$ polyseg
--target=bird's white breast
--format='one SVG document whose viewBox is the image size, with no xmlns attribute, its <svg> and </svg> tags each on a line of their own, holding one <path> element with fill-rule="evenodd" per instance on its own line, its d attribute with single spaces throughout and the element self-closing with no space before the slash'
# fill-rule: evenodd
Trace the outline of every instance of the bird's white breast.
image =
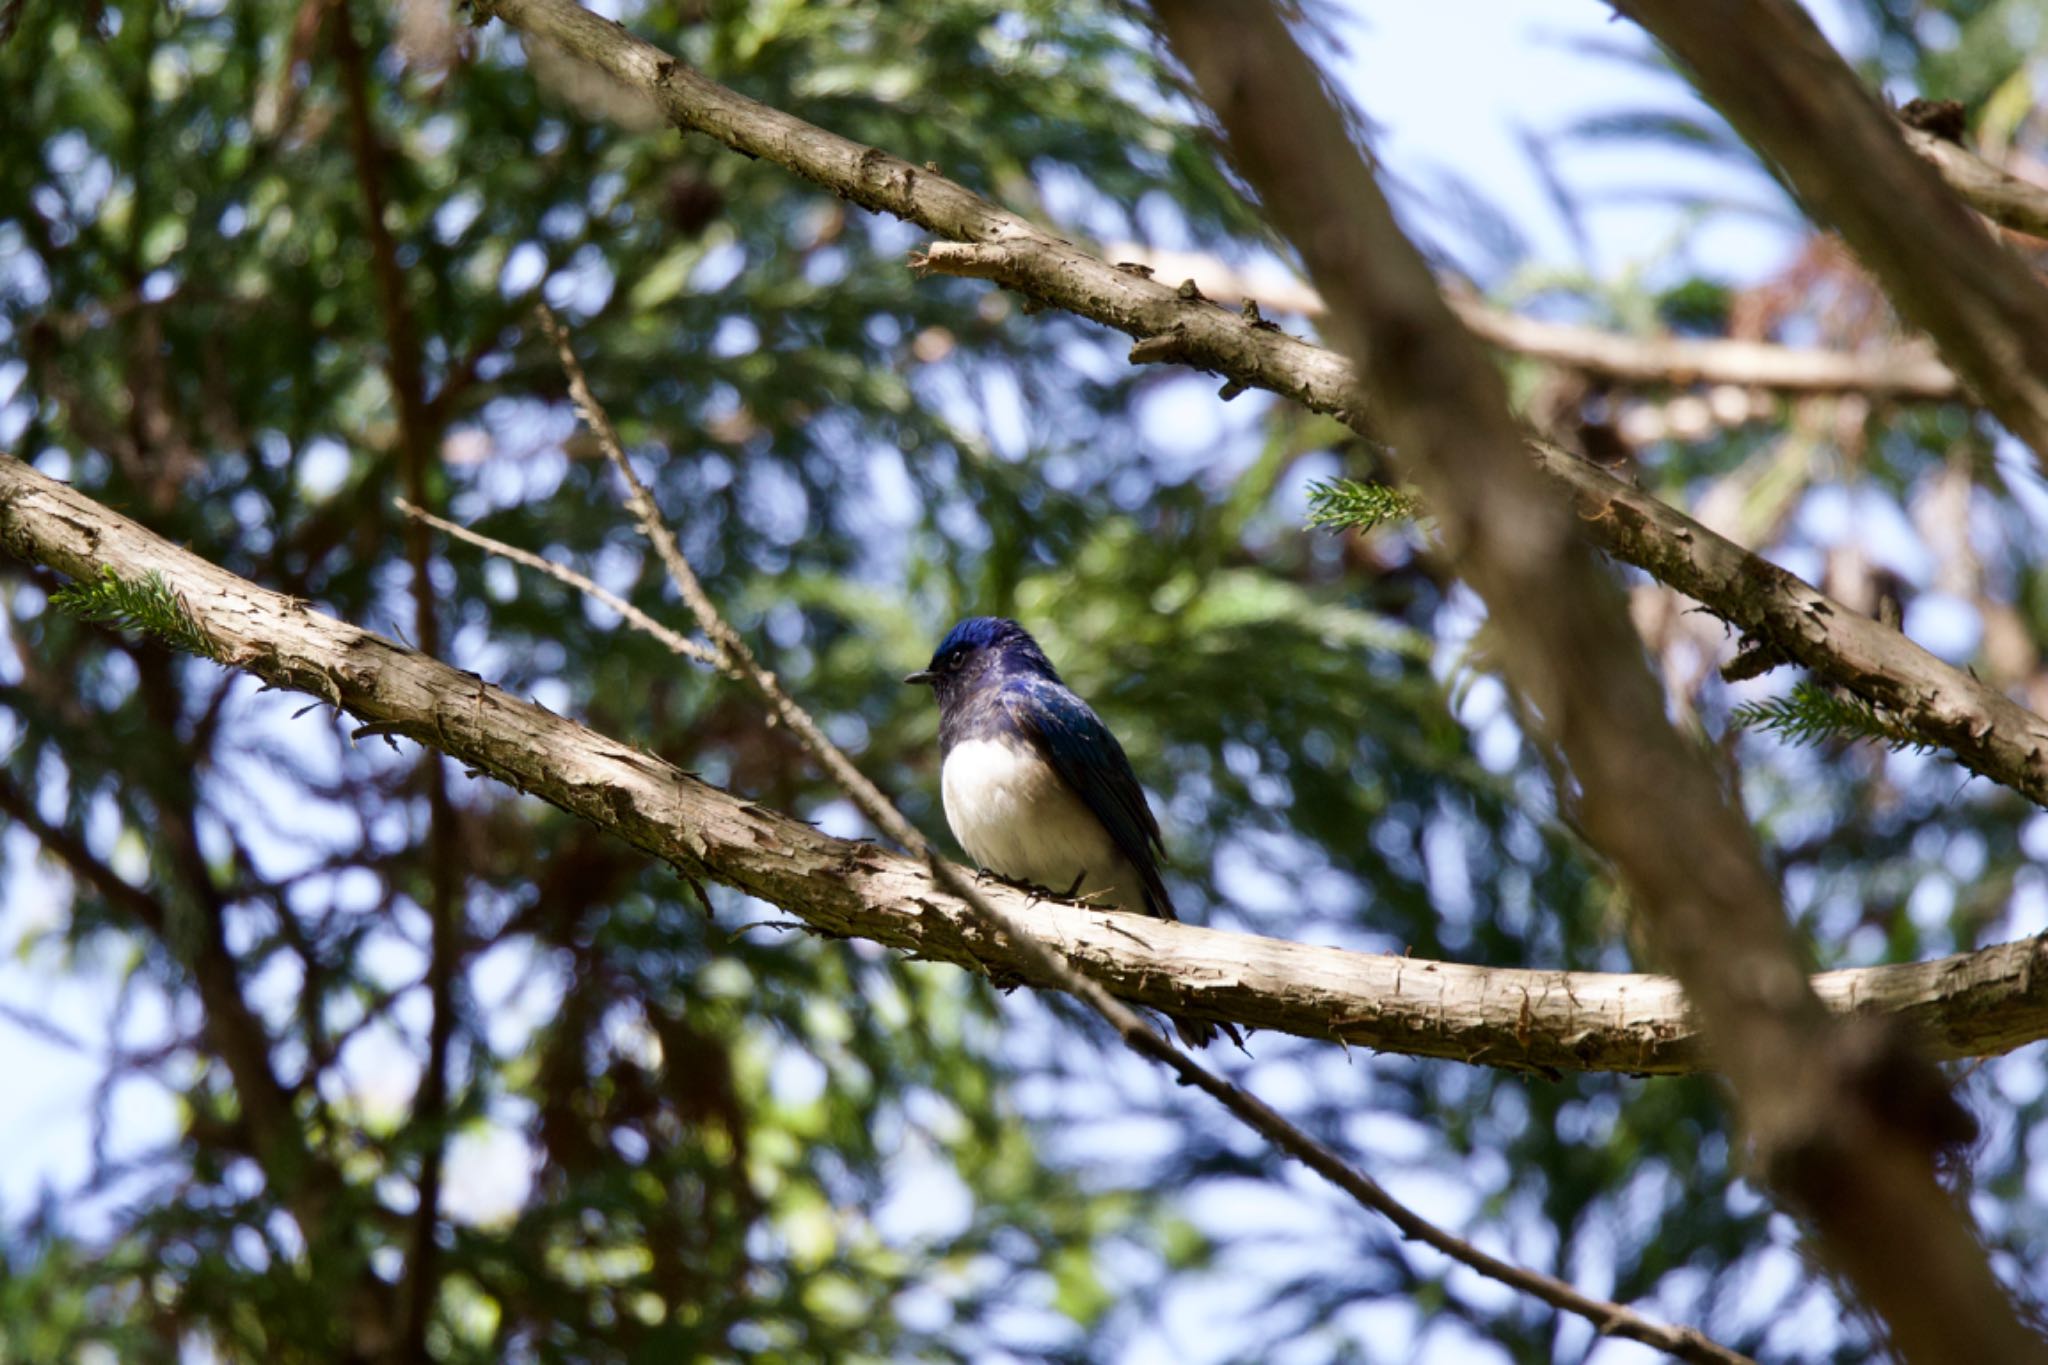
<svg viewBox="0 0 2048 1365">
<path fill-rule="evenodd" d="M 1106 903 L 1139 906 L 1143 895 L 1135 870 L 1122 858 L 1100 822 L 1027 742 L 1006 738 L 962 740 L 949 751 L 942 766 L 942 797 L 949 825 L 969 855 L 990 872 L 1064 892 L 1079 879 L 1084 892 L 1097 892 Z"/>
</svg>

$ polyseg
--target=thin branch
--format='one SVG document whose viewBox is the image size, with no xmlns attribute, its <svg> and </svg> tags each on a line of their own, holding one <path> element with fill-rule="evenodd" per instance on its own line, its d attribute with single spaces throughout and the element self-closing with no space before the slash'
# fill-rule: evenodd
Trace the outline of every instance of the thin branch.
<svg viewBox="0 0 2048 1365">
<path fill-rule="evenodd" d="M 639 38 L 565 0 L 478 0 L 479 16 L 494 14 L 540 40 L 554 42 L 659 101 L 673 120 L 750 156 L 765 158 L 873 210 L 893 214 L 980 250 L 1025 295 L 1137 337 L 1133 360 L 1167 360 L 1216 372 L 1237 386 L 1263 388 L 1337 418 L 1376 439 L 1355 369 L 1345 358 L 1135 271 L 1120 269 L 941 176 L 758 103 L 705 79 Z M 1740 630 L 1761 634 L 1797 662 L 1886 709 L 1953 752 L 1969 769 L 2048 805 L 2048 722 L 1881 624 L 1864 617 L 1613 475 L 1553 445 L 1528 447 L 1543 469 L 1575 490 L 1587 533 L 1607 552 L 1688 593 Z"/>
<path fill-rule="evenodd" d="M 1984 228 L 1930 164 L 1908 147 L 1902 126 L 1883 109 L 1795 0 L 1610 0 L 1616 10 L 1636 21 L 1678 60 L 1696 87 L 1791 188 L 1814 218 L 1838 231 L 1904 318 L 1932 337 L 1947 362 L 2009 431 L 2048 460 L 2048 289 L 2018 257 L 1991 244 Z"/>
<path fill-rule="evenodd" d="M 1030 974 L 1085 1002 L 1113 1028 L 1127 1047 L 1170 1068 L 1181 1083 L 1200 1089 L 1276 1147 L 1332 1182 L 1365 1208 L 1391 1221 L 1404 1237 L 1424 1243 L 1482 1275 L 1592 1322 L 1601 1333 L 1644 1342 L 1685 1360 L 1731 1364 L 1749 1359 L 1692 1330 L 1657 1322 L 1619 1304 L 1586 1295 L 1563 1280 L 1500 1260 L 1422 1217 L 1333 1150 L 1244 1089 L 1209 1070 L 1003 910 L 961 868 L 942 857 L 886 796 L 827 738 L 811 717 L 755 658 L 744 641 L 712 603 L 626 457 L 607 415 L 594 399 L 564 330 L 543 306 L 541 322 L 555 342 L 579 409 L 629 490 L 628 504 L 726 668 L 752 689 L 875 826 L 928 866 L 937 884 L 957 898 Z"/>
<path fill-rule="evenodd" d="M 1862 393 L 1875 398 L 1952 401 L 1968 397 L 1952 372 L 1925 345 L 1907 344 L 1867 353 L 1800 348 L 1744 340 L 1627 336 L 1594 328 L 1546 322 L 1488 307 L 1473 299 L 1454 295 L 1449 299 L 1456 314 L 1482 340 L 1524 356 L 1625 384 L 1728 385 L 1800 394 Z"/>
<path fill-rule="evenodd" d="M 118 875 L 71 832 L 43 818 L 29 794 L 0 773 L 0 814 L 16 822 L 111 906 L 141 925 L 189 972 L 203 1012 L 200 1035 L 231 1077 L 249 1147 L 274 1191 L 311 1245 L 327 1248 L 341 1231 L 332 1215 L 344 1183 L 338 1170 L 308 1142 L 290 1092 L 272 1066 L 270 1032 L 242 994 L 238 969 L 222 935 L 219 917 L 199 907 L 169 904 Z M 190 821 L 169 812 L 177 829 L 164 832 L 180 847 L 188 845 Z M 380 1293 L 373 1279 L 367 1276 L 350 1290 L 366 1304 Z M 9 457 L 0 456 L 0 475 L 21 467 Z"/>
<path fill-rule="evenodd" d="M 637 630 L 652 637 L 676 655 L 716 667 L 720 661 L 711 650 L 654 619 L 628 601 L 580 573 L 565 566 L 429 513 L 402 498 L 393 498 L 393 505 L 402 513 L 444 533 L 511 562 L 540 572 L 603 604 Z"/>
<path fill-rule="evenodd" d="M 1873 398 L 1941 402 L 1966 398 L 1962 386 L 1924 343 L 1912 342 L 1866 352 L 1849 352 L 1734 339 L 1627 335 L 1594 327 L 1545 321 L 1496 308 L 1473 295 L 1446 286 L 1451 306 L 1474 333 L 1502 350 L 1622 384 L 1653 386 L 1727 385 L 1795 394 L 1863 393 Z M 1207 299 L 1234 309 L 1249 301 L 1265 311 L 1317 319 L 1327 312 L 1322 296 L 1304 282 L 1282 274 L 1270 279 L 1250 275 L 1209 253 L 1165 250 L 1129 243 L 1107 245 L 1102 254 L 1122 266 L 1141 266 L 1162 279 L 1193 279 Z M 931 273 L 990 279 L 1017 287 L 1019 282 L 1003 278 L 1009 255 L 964 243 L 937 243 L 924 252 L 919 265 Z"/>
<path fill-rule="evenodd" d="M 2048 1359 L 2043 1342 L 2021 1327 L 1962 1208 L 1936 1181 L 1935 1153 L 1975 1131 L 1937 1071 L 1879 1024 L 1831 1018 L 1801 969 L 1804 955 L 1746 821 L 1702 752 L 1673 728 L 1616 584 L 1577 534 L 1571 508 L 1513 450 L 1518 437 L 1501 376 L 1445 303 L 1422 255 L 1404 234 L 1318 72 L 1266 0 L 1156 0 L 1154 8 L 1171 46 L 1216 114 L 1234 161 L 1331 305 L 1331 331 L 1380 396 L 1399 459 L 1425 491 L 1453 564 L 1483 599 L 1504 668 L 1577 779 L 1576 812 L 1588 841 L 1612 861 L 1638 919 L 1684 986 L 1728 1075 L 1758 1168 L 1782 1198 L 1813 1221 L 1823 1252 L 1883 1319 L 1911 1361 Z M 1728 6 L 1712 5 L 1716 26 L 1729 22 Z"/>
</svg>

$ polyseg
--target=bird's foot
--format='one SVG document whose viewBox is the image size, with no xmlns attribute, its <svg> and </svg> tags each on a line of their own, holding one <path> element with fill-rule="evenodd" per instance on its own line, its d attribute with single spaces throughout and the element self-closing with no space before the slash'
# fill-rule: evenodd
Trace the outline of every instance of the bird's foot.
<svg viewBox="0 0 2048 1365">
<path fill-rule="evenodd" d="M 998 884 L 1027 894 L 1034 903 L 1042 899 L 1055 897 L 1056 893 L 1039 884 L 1025 879 L 1009 877 L 986 868 L 979 868 L 976 874 L 977 885 Z"/>
</svg>

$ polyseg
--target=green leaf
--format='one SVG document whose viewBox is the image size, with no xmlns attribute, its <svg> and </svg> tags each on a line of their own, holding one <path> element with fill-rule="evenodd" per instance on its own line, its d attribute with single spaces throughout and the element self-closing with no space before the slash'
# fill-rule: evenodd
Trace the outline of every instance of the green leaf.
<svg viewBox="0 0 2048 1365">
<path fill-rule="evenodd" d="M 1885 711 L 1855 696 L 1834 691 L 1805 681 L 1784 696 L 1741 705 L 1731 710 L 1730 721 L 1736 728 L 1761 730 L 1796 745 L 1809 746 L 1835 740 L 1869 739 L 1886 744 L 1890 749 L 1935 752 L 1940 748 Z"/>
<path fill-rule="evenodd" d="M 1308 525 L 1369 531 L 1388 521 L 1408 521 L 1423 515 L 1420 496 L 1411 490 L 1386 485 L 1339 479 L 1315 483 L 1311 486 Z"/>
<path fill-rule="evenodd" d="M 110 567 L 103 566 L 99 578 L 82 580 L 53 594 L 52 604 L 78 620 L 144 632 L 181 651 L 216 660 L 222 656 L 218 646 L 201 628 L 185 603 L 154 569 L 134 583 L 120 579 Z"/>
</svg>

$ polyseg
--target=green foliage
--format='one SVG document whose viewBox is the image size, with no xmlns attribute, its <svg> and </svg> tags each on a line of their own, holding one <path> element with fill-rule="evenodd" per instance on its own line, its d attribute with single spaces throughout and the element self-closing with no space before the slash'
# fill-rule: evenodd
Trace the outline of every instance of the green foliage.
<svg viewBox="0 0 2048 1365">
<path fill-rule="evenodd" d="M 499 537 L 574 564 L 660 617 L 677 610 L 565 407 L 557 360 L 527 323 L 537 296 L 554 306 L 706 584 L 773 669 L 929 832 L 943 834 L 930 699 L 895 682 L 960 614 L 1019 614 L 1123 738 L 1165 825 L 1175 897 L 1191 920 L 1285 937 L 1499 965 L 1634 966 L 1533 758 L 1480 678 L 1453 699 L 1442 675 L 1464 644 L 1444 581 L 1397 535 L 1360 547 L 1303 529 L 1305 483 L 1315 524 L 1369 527 L 1424 514 L 1329 420 L 1239 402 L 1199 468 L 1164 460 L 1160 408 L 1204 412 L 1214 386 L 1131 369 L 1114 338 L 971 281 L 916 279 L 901 264 L 918 235 L 701 139 L 612 121 L 595 93 L 493 24 L 442 50 L 410 25 L 439 6 L 185 0 L 166 5 L 26 5 L 0 60 L 0 372 L 12 448 L 207 559 L 364 626 L 420 639 L 406 527 L 388 506 L 408 474 L 365 182 L 379 190 L 420 363 L 426 501 Z M 1047 1000 L 870 948 L 742 927 L 775 916 L 732 890 L 694 891 L 571 818 L 482 781 L 453 781 L 454 840 L 433 839 L 420 756 L 351 740 L 330 714 L 49 609 L 37 578 L 6 570 L 0 777 L 48 829 L 1 840 L 0 955 L 94 1003 L 62 1068 L 101 1068 L 63 1140 L 88 1167 L 45 1201 L 0 1207 L 0 1359 L 333 1361 L 351 1324 L 397 1320 L 424 1157 L 447 1143 L 439 1279 L 425 1347 L 437 1361 L 1109 1359 L 1158 1348 L 1190 1302 L 1227 1308 L 1190 1348 L 1210 1359 L 1381 1359 L 1387 1321 L 1485 1339 L 1518 1363 L 1581 1358 L 1594 1344 L 1523 1301 L 1471 1294 Z M 1268 245 L 1147 36 L 1109 0 L 627 4 L 625 24 L 745 93 L 959 178 L 1081 240 L 1177 239 L 1234 254 Z M 1855 1360 L 1870 1343 L 1771 1238 L 1711 1086 L 1576 1076 L 1556 1082 L 1256 1038 L 1258 1088 L 1367 1165 L 1473 1196 L 1459 1230 L 1660 1305 L 1770 1359 Z M 767 805 L 854 830 L 839 797 L 741 697 L 563 589 L 435 542 L 426 582 L 450 659 Z M 2023 867 L 2024 809 L 1956 796 L 1946 773 L 1844 774 L 1759 745 L 1744 791 L 1814 888 L 1798 908 L 1824 946 L 1880 922 L 1884 952 L 1945 952 L 1996 925 Z M 1564 302 L 1629 329 L 1711 328 L 1740 311 L 1676 241 L 1618 281 L 1532 273 L 1514 303 Z M 241 991 L 334 1224 L 317 1243 L 253 1152 L 252 1104 L 208 1025 L 222 979 Z M 465 933 L 455 976 L 449 1112 L 430 1123 L 415 1108 L 427 1023 L 425 906 L 448 884 Z M 1939 417 L 1849 461 L 1785 460 L 1759 524 L 1837 466 L 1907 489 L 1947 455 Z M 1767 425 L 1645 456 L 1641 476 L 1678 500 L 1792 441 Z M 178 643 L 181 611 L 149 584 L 80 583 L 64 600 Z M 2035 1106 L 1985 1159 L 1982 1189 L 2023 1190 L 2025 1122 Z M 2017 1199 L 2001 1251 L 2035 1265 L 2048 1238 Z M 1771 1336 L 1776 1316 L 1851 1323 L 1809 1351 Z M 1956 887 L 1952 925 L 1896 910 L 1921 886 Z M 1607 130 L 1721 148 L 1717 129 L 1655 121 Z M 336 50 L 344 22 L 364 52 L 360 90 Z M 384 155 L 356 155 L 357 96 Z M 132 1125 L 118 1101 L 140 1093 L 164 1112 Z M 1969 839 L 1982 856 L 1968 877 L 1943 861 Z"/>
<path fill-rule="evenodd" d="M 1420 496 L 1411 490 L 1378 483 L 1368 483 L 1345 479 L 1313 482 L 1309 490 L 1308 526 L 1372 531 L 1384 523 L 1410 521 L 1424 514 Z"/>
<path fill-rule="evenodd" d="M 1877 741 L 1894 751 L 1909 750 L 1934 753 L 1939 748 L 1874 705 L 1841 690 L 1804 681 L 1785 695 L 1737 705 L 1728 714 L 1731 726 L 1772 734 L 1792 744 L 1808 746 L 1857 739 Z"/>
<path fill-rule="evenodd" d="M 178 650 L 207 659 L 220 658 L 218 646 L 200 627 L 183 598 L 171 590 L 159 573 L 152 571 L 135 583 L 118 578 L 111 568 L 103 568 L 99 578 L 78 581 L 52 595 L 51 603 L 60 610 L 80 620 L 145 633 Z"/>
</svg>

